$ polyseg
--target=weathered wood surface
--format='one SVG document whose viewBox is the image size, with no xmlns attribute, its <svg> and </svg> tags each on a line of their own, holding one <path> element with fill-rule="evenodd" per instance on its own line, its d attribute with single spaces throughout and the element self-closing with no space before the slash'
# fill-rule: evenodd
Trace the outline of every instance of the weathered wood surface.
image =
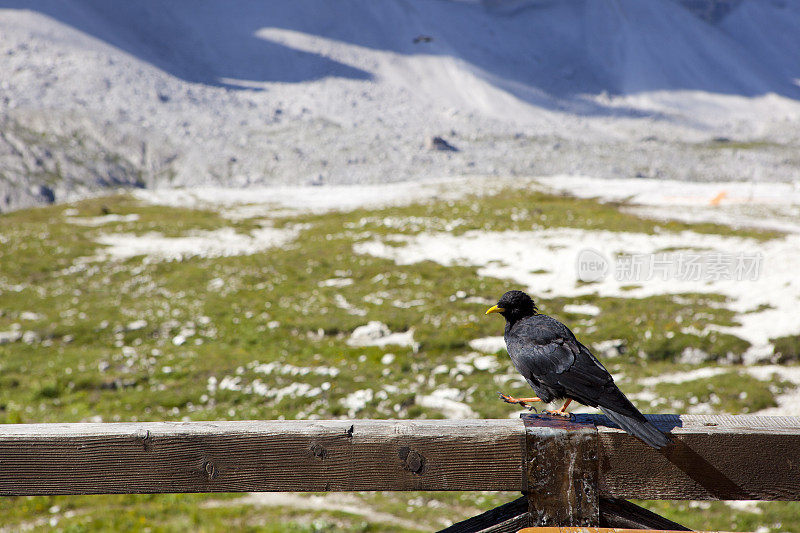
<svg viewBox="0 0 800 533">
<path fill-rule="evenodd" d="M 449 490 L 524 490 L 525 428 L 521 420 L 335 421 L 196 422 L 182 423 L 0 425 L 0 495 L 253 491 Z M 673 433 L 677 445 L 660 453 L 617 429 L 603 427 L 603 416 L 577 415 L 574 422 L 598 425 L 599 496 L 648 499 L 733 499 L 800 500 L 800 418 L 741 416 L 653 416 L 650 420 Z"/>
<path fill-rule="evenodd" d="M 522 528 L 531 526 L 531 519 L 528 509 L 528 498 L 524 496 L 515 500 L 489 510 L 483 513 L 452 525 L 439 531 L 438 533 L 516 533 Z"/>
<path fill-rule="evenodd" d="M 614 498 L 600 498 L 600 527 L 610 528 L 647 529 L 662 531 L 691 531 L 690 529 L 626 500 Z"/>
<path fill-rule="evenodd" d="M 599 485 L 598 432 L 593 425 L 580 424 L 558 418 L 524 415 L 523 419 L 527 434 L 526 457 L 526 484 L 524 491 L 528 498 L 531 526 L 599 526 Z"/>
<path fill-rule="evenodd" d="M 623 528 L 588 527 L 527 527 L 519 530 L 517 533 L 681 533 L 682 530 L 644 529 L 638 528 L 631 529 Z M 699 531 L 696 533 L 726 533 L 722 531 L 705 532 Z"/>
<path fill-rule="evenodd" d="M 525 431 L 520 420 L 336 421 L 246 421 L 232 422 L 0 425 L 0 495 L 257 491 L 447 490 L 518 490 L 522 483 L 522 460 Z"/>
<path fill-rule="evenodd" d="M 545 529 L 550 526 L 533 526 L 527 495 L 517 499 L 441 530 L 437 533 L 515 533 L 524 528 L 535 530 Z M 599 528 L 612 528 L 643 529 L 661 531 L 691 531 L 690 529 L 625 500 L 610 498 L 599 498 Z M 581 532 L 597 528 L 558 526 L 564 529 L 571 529 Z"/>
<path fill-rule="evenodd" d="M 765 500 L 800 500 L 800 417 L 769 417 L 753 415 L 721 416 L 692 416 L 655 415 L 647 417 L 660 428 L 675 435 L 675 445 L 659 452 L 616 429 L 598 426 L 601 452 L 600 489 L 602 495 L 626 499 Z M 582 415 L 577 419 L 602 424 L 606 417 Z"/>
</svg>

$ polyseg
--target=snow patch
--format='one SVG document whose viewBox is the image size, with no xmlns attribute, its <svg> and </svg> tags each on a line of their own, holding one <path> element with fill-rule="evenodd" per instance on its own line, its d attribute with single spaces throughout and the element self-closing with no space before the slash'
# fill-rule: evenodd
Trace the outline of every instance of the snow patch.
<svg viewBox="0 0 800 533">
<path fill-rule="evenodd" d="M 283 363 L 276 361 L 265 363 L 261 363 L 254 361 L 247 366 L 257 373 L 266 375 L 277 374 L 281 375 L 298 376 L 314 375 L 332 377 L 336 377 L 340 372 L 339 368 L 326 366 L 305 367 L 301 367 L 287 363 Z"/>
<path fill-rule="evenodd" d="M 212 231 L 198 231 L 184 237 L 166 237 L 158 233 L 149 233 L 144 235 L 126 234 L 106 234 L 98 237 L 97 242 L 108 247 L 89 260 L 125 260 L 133 257 L 144 256 L 149 260 L 177 261 L 191 257 L 223 257 L 254 254 L 292 241 L 296 236 L 296 231 L 289 229 L 263 228 L 254 230 L 248 235 L 237 233 L 233 228 L 224 228 Z"/>
<path fill-rule="evenodd" d="M 148 323 L 143 319 L 139 319 L 129 323 L 125 326 L 126 331 L 137 331 L 142 329 L 146 327 Z"/>
<path fill-rule="evenodd" d="M 626 342 L 622 339 L 609 339 L 597 342 L 592 345 L 594 352 L 602 358 L 610 358 L 617 357 L 622 354 L 623 354 L 626 348 Z"/>
<path fill-rule="evenodd" d="M 226 507 L 232 505 L 251 505 L 255 506 L 289 508 L 318 512 L 325 510 L 361 516 L 370 521 L 390 524 L 395 527 L 399 525 L 407 529 L 416 530 L 422 530 L 427 529 L 425 525 L 387 513 L 379 511 L 368 505 L 360 497 L 346 493 L 328 493 L 317 495 L 302 495 L 297 493 L 266 492 L 262 493 L 251 493 L 235 500 L 207 501 L 202 504 L 203 508 Z"/>
<path fill-rule="evenodd" d="M 423 407 L 439 410 L 448 418 L 454 419 L 477 418 L 477 413 L 467 404 L 459 400 L 463 399 L 463 392 L 457 389 L 451 388 L 441 388 L 434 390 L 430 395 L 420 395 L 416 397 L 416 403 Z"/>
<path fill-rule="evenodd" d="M 795 312 L 800 295 L 800 285 L 795 266 L 800 263 L 800 233 L 762 242 L 745 238 L 691 232 L 646 234 L 640 233 L 584 230 L 569 228 L 551 228 L 525 231 L 490 232 L 473 230 L 460 235 L 445 233 L 424 233 L 417 235 L 390 235 L 393 245 L 378 239 L 355 243 L 354 252 L 390 259 L 402 265 L 431 260 L 446 265 L 477 265 L 479 275 L 514 280 L 535 295 L 569 297 L 596 294 L 602 297 L 642 298 L 656 295 L 688 293 L 718 293 L 728 296 L 727 306 L 738 313 L 739 326 L 714 328 L 752 342 L 751 359 L 770 352 L 769 339 L 800 331 L 800 314 Z M 760 270 L 756 279 L 663 279 L 659 276 L 634 281 L 613 272 L 594 283 L 577 283 L 576 260 L 589 246 L 609 260 L 621 254 L 656 254 L 665 249 L 695 253 L 699 249 L 718 254 L 742 254 L 760 258 Z M 755 312 L 749 312 L 763 305 L 770 308 Z M 546 273 L 531 273 L 537 269 L 547 269 Z"/>
<path fill-rule="evenodd" d="M 678 384 L 701 379 L 706 379 L 733 371 L 729 368 L 721 367 L 706 367 L 698 369 L 684 372 L 679 372 L 639 379 L 637 382 L 644 387 L 650 387 L 662 383 Z"/>
<path fill-rule="evenodd" d="M 66 217 L 65 221 L 72 224 L 91 227 L 95 227 L 111 223 L 126 222 L 132 222 L 140 220 L 138 214 L 119 215 L 113 214 L 108 215 L 93 217 Z"/>
<path fill-rule="evenodd" d="M 335 287 L 339 288 L 349 286 L 353 284 L 354 282 L 352 278 L 332 278 L 318 282 L 318 287 Z"/>
<path fill-rule="evenodd" d="M 762 501 L 754 500 L 734 500 L 732 501 L 725 501 L 724 503 L 732 509 L 737 511 L 758 514 L 763 514 L 763 509 L 759 505 Z M 769 531 L 769 528 L 766 529 Z"/>
<path fill-rule="evenodd" d="M 500 336 L 491 336 L 493 337 L 488 337 L 471 340 L 468 344 L 473 349 L 481 352 L 493 354 L 506 348 L 504 337 Z"/>
<path fill-rule="evenodd" d="M 568 313 L 581 314 L 594 316 L 599 314 L 601 310 L 598 306 L 590 304 L 568 304 L 563 307 L 563 312 Z"/>
<path fill-rule="evenodd" d="M 780 183 L 756 181 L 735 181 L 693 182 L 663 179 L 605 179 L 583 176 L 558 175 L 537 178 L 538 182 L 555 191 L 568 193 L 583 198 L 596 198 L 602 201 L 623 202 L 631 206 L 627 210 L 644 217 L 683 221 L 692 223 L 705 222 L 717 223 L 737 227 L 750 227 L 800 233 L 800 225 L 797 221 L 798 207 L 800 203 L 800 174 L 792 183 Z"/>
<path fill-rule="evenodd" d="M 395 345 L 412 347 L 414 351 L 418 350 L 419 345 L 414 340 L 414 333 L 413 328 L 405 332 L 400 332 L 392 333 L 386 324 L 378 321 L 370 321 L 368 324 L 357 327 L 353 332 L 347 342 L 348 345 L 356 347 L 363 346 L 373 346 L 384 347 L 390 345 Z"/>
<path fill-rule="evenodd" d="M 746 372 L 757 379 L 764 381 L 773 381 L 775 377 L 793 384 L 793 388 L 779 392 L 775 398 L 777 406 L 764 409 L 756 414 L 775 416 L 800 416 L 800 366 L 763 365 L 745 368 Z"/>
<path fill-rule="evenodd" d="M 359 411 L 364 409 L 373 399 L 374 394 L 372 389 L 364 389 L 352 392 L 343 399 L 341 401 L 342 406 L 348 409 L 348 416 L 352 417 L 356 415 Z"/>
<path fill-rule="evenodd" d="M 366 310 L 356 307 L 349 302 L 344 296 L 340 294 L 336 294 L 334 297 L 334 304 L 339 308 L 344 310 L 350 314 L 358 316 L 366 316 L 367 312 Z"/>
<path fill-rule="evenodd" d="M 741 371 L 761 381 L 772 382 L 777 378 L 792 383 L 793 387 L 787 390 L 779 391 L 775 398 L 778 405 L 759 411 L 755 414 L 775 416 L 800 416 L 800 366 L 761 365 L 741 368 Z M 647 389 L 661 383 L 679 384 L 709 378 L 731 372 L 737 372 L 737 368 L 727 367 L 705 367 L 696 370 L 667 374 L 640 379 L 636 382 Z M 638 393 L 629 395 L 633 399 L 651 402 L 657 399 L 654 393 L 648 390 L 644 390 Z M 698 404 L 690 406 L 690 411 L 694 414 L 711 414 L 708 405 Z"/>
<path fill-rule="evenodd" d="M 284 212 L 305 212 L 322 213 L 332 211 L 350 211 L 361 208 L 375 208 L 406 205 L 411 203 L 433 199 L 455 200 L 471 194 L 492 191 L 492 185 L 483 180 L 472 178 L 430 178 L 424 182 L 408 182 L 377 184 L 332 185 L 321 187 L 303 186 L 252 187 L 245 189 L 237 189 L 210 186 L 187 189 L 173 189 L 135 190 L 134 195 L 139 199 L 153 205 L 195 208 L 224 208 L 222 213 L 232 220 L 244 218 L 268 218 Z"/>
<path fill-rule="evenodd" d="M 496 357 L 492 355 L 485 355 L 487 356 L 476 357 L 472 363 L 476 370 L 493 372 L 499 369 L 500 365 Z"/>
</svg>

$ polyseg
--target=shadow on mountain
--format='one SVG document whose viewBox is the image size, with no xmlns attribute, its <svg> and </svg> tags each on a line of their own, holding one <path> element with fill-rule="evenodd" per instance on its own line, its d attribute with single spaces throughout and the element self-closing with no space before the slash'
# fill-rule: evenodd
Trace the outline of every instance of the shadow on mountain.
<svg viewBox="0 0 800 533">
<path fill-rule="evenodd" d="M 153 0 L 0 0 L 0 8 L 26 9 L 42 13 L 117 48 L 174 76 L 189 82 L 239 89 L 255 89 L 259 82 L 276 82 L 295 83 L 335 77 L 363 80 L 373 79 L 370 73 L 315 53 L 300 50 L 257 37 L 256 32 L 263 27 L 274 25 L 271 2 L 212 2 L 204 1 L 162 2 Z"/>
<path fill-rule="evenodd" d="M 485 0 L 482 4 L 450 1 L 294 0 L 259 2 L 252 0 L 158 2 L 149 0 L 0 0 L 0 7 L 37 10 L 188 81 L 239 88 L 253 88 L 252 82 L 300 82 L 332 77 L 371 81 L 375 73 L 330 58 L 328 52 L 345 43 L 402 56 L 446 56 L 466 75 L 477 77 L 528 103 L 545 108 L 587 114 L 654 116 L 647 110 L 613 106 L 597 95 L 628 95 L 648 92 L 683 90 L 745 96 L 773 93 L 800 100 L 800 89 L 794 80 L 800 78 L 800 33 L 790 29 L 800 22 L 800 9 L 789 3 L 742 0 L 722 20 L 705 21 L 674 1 L 621 0 L 613 4 L 588 0 Z M 452 91 L 468 99 L 479 98 L 468 83 L 460 84 L 440 68 L 423 74 L 435 78 L 443 92 Z M 382 68 L 396 68 L 388 58 Z M 776 28 L 766 34 L 764 27 Z"/>
</svg>

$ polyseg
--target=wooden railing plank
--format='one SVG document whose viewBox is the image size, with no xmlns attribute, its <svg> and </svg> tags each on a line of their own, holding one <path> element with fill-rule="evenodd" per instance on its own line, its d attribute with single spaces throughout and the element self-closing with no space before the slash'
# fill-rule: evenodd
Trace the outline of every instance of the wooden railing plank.
<svg viewBox="0 0 800 533">
<path fill-rule="evenodd" d="M 264 421 L 161 423 L 0 425 L 0 495 L 254 491 L 451 490 L 524 490 L 525 429 L 521 420 L 336 420 L 328 421 Z M 574 422 L 598 425 L 599 488 L 601 497 L 649 499 L 731 499 L 800 500 L 800 417 L 723 416 L 651 416 L 657 425 L 672 431 L 677 445 L 661 453 L 619 430 L 605 427 L 603 416 L 576 415 Z"/>
<path fill-rule="evenodd" d="M 602 426 L 606 417 L 582 415 L 583 420 L 598 423 L 601 452 L 600 489 L 602 495 L 626 499 L 767 500 L 800 500 L 800 417 L 769 417 L 753 415 L 694 415 L 690 416 L 658 415 L 647 417 L 661 428 L 672 431 L 676 444 L 659 452 L 618 430 Z"/>
<path fill-rule="evenodd" d="M 291 421 L 107 424 L 0 425 L 0 495 L 257 491 L 446 490 L 518 490 L 522 483 L 522 459 L 525 431 L 521 420 L 337 421 Z"/>
</svg>

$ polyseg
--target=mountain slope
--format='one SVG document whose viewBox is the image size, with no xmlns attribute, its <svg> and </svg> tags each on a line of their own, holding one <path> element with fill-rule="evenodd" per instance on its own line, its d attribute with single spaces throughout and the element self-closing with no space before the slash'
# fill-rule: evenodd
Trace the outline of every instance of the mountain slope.
<svg viewBox="0 0 800 533">
<path fill-rule="evenodd" d="M 717 24 L 706 23 L 672 0 L 599 2 L 587 1 L 368 1 L 184 2 L 101 0 L 0 0 L 0 71 L 8 74 L 0 84 L 1 114 L 33 132 L 89 139 L 113 153 L 130 169 L 120 181 L 148 186 L 217 183 L 237 186 L 280 183 L 394 181 L 452 174 L 516 174 L 574 172 L 602 175 L 632 175 L 642 168 L 680 178 L 734 177 L 735 171 L 714 160 L 722 176 L 676 174 L 681 167 L 703 167 L 702 158 L 670 168 L 674 145 L 663 146 L 664 155 L 624 155 L 627 145 L 644 137 L 695 143 L 719 136 L 764 140 L 782 145 L 797 143 L 800 91 L 800 36 L 795 32 L 764 29 L 800 27 L 800 7 L 789 3 L 743 1 Z M 0 197 L 8 197 L 1 209 L 42 200 L 19 190 L 35 190 L 39 179 L 20 171 L 19 156 L 0 139 Z M 107 186 L 96 179 L 100 166 L 69 182 L 50 184 L 56 199 Z M 791 179 L 779 162 L 786 159 L 782 150 L 763 156 L 767 179 Z M 445 154 L 428 152 L 424 146 L 431 135 L 446 135 L 462 152 Z M 64 151 L 51 145 L 50 154 Z"/>
</svg>

